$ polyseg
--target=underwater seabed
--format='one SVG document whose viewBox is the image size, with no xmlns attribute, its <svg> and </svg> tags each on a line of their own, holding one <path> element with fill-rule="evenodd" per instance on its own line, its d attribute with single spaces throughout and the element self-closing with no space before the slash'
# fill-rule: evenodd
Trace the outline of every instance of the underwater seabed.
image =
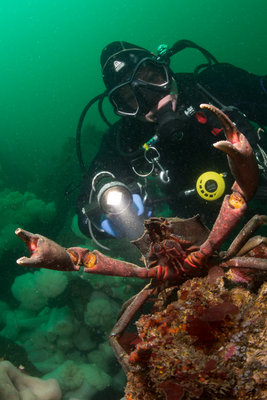
<svg viewBox="0 0 267 400">
<path fill-rule="evenodd" d="M 16 278 L 12 286 L 12 292 L 18 306 L 11 308 L 6 302 L 0 301 L 0 320 L 2 344 L 1 357 L 25 368 L 30 375 L 57 379 L 63 393 L 62 399 L 96 400 L 103 399 L 118 400 L 122 398 L 126 384 L 124 400 L 187 400 L 191 399 L 210 400 L 263 400 L 267 398 L 266 383 L 266 343 L 267 283 L 263 284 L 256 294 L 247 289 L 239 286 L 229 288 L 225 278 L 213 276 L 188 280 L 178 289 L 168 289 L 164 297 L 161 293 L 153 306 L 153 313 L 141 315 L 137 323 L 138 338 L 123 341 L 132 352 L 130 358 L 131 369 L 126 379 L 108 343 L 108 335 L 116 319 L 121 303 L 138 291 L 138 286 L 131 286 L 121 278 L 93 276 L 89 278 L 84 274 L 68 273 L 46 270 L 28 272 Z M 166 296 L 172 298 L 177 291 L 178 299 L 165 306 Z"/>
<path fill-rule="evenodd" d="M 112 279 L 104 277 L 90 277 L 90 283 L 87 274 L 80 274 L 77 279 L 77 274 L 45 270 L 38 270 L 34 272 L 27 272 L 15 278 L 14 282 L 11 288 L 12 294 L 17 303 L 17 307 L 12 307 L 5 301 L 0 301 L 0 335 L 2 339 L 1 358 L 11 361 L 16 366 L 23 366 L 29 374 L 47 379 L 56 378 L 60 384 L 64 400 L 73 398 L 81 400 L 99 399 L 103 396 L 107 399 L 116 400 L 122 397 L 126 380 L 124 374 L 116 360 L 113 351 L 108 342 L 108 335 L 116 319 L 122 302 L 132 296 L 137 289 L 126 284 L 119 278 Z"/>
<path fill-rule="evenodd" d="M 267 283 L 263 284 L 257 294 L 253 294 L 245 288 L 237 287 L 230 289 L 225 288 L 225 280 L 221 277 L 212 283 L 210 277 L 190 279 L 182 285 L 178 292 L 178 300 L 173 302 L 166 307 L 162 307 L 163 299 L 159 300 L 154 313 L 149 315 L 144 315 L 137 321 L 138 338 L 136 347 L 130 356 L 131 368 L 128 378 L 125 399 L 130 400 L 187 400 L 191 399 L 212 400 L 226 399 L 231 400 L 263 400 L 267 398 L 266 378 L 267 352 L 266 338 L 267 290 Z"/>
</svg>

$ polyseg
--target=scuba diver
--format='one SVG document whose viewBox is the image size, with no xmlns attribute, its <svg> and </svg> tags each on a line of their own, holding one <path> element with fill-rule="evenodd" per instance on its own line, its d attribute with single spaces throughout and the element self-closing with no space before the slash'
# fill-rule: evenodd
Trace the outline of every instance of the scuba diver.
<svg viewBox="0 0 267 400">
<path fill-rule="evenodd" d="M 157 55 L 139 46 L 122 41 L 112 42 L 103 49 L 101 56 L 102 73 L 106 91 L 96 97 L 87 104 L 80 118 L 77 130 L 77 151 L 84 177 L 81 194 L 78 201 L 78 218 L 79 228 L 85 235 L 93 238 L 101 247 L 106 248 L 97 240 L 109 237 L 135 239 L 143 233 L 143 220 L 153 215 L 159 216 L 158 208 L 169 214 L 163 216 L 178 216 L 184 219 L 199 214 L 206 225 L 211 227 L 217 215 L 225 191 L 230 189 L 233 179 L 229 171 L 226 156 L 211 145 L 215 142 L 224 139 L 224 133 L 215 116 L 210 112 L 199 108 L 200 103 L 211 103 L 226 113 L 248 139 L 256 154 L 263 184 L 267 187 L 267 156 L 263 149 L 264 131 L 260 126 L 267 125 L 267 75 L 260 77 L 227 63 L 219 63 L 213 55 L 193 42 L 181 39 L 170 48 L 165 45 L 159 46 Z M 102 117 L 109 127 L 108 132 L 104 135 L 98 152 L 87 170 L 83 162 L 80 141 L 82 126 L 86 113 L 97 100 L 99 111 Z M 186 48 L 194 48 L 203 54 L 207 62 L 198 66 L 193 73 L 174 73 L 170 67 L 170 57 Z M 111 125 L 103 113 L 102 104 L 105 97 L 109 99 L 117 115 L 121 117 L 115 124 Z"/>
</svg>

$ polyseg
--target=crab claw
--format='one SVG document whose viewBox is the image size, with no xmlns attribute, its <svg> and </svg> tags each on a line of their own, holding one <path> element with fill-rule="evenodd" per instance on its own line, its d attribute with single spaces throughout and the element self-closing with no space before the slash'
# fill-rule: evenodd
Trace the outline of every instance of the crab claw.
<svg viewBox="0 0 267 400">
<path fill-rule="evenodd" d="M 245 136 L 239 131 L 235 125 L 222 111 L 210 104 L 201 104 L 199 108 L 204 108 L 209 110 L 215 114 L 221 123 L 225 133 L 227 141 L 220 141 L 215 143 L 213 146 L 223 151 L 227 154 L 230 168 L 233 175 L 236 180 L 232 188 L 234 192 L 239 192 L 244 198 L 247 201 L 253 197 L 257 189 L 259 176 L 257 162 L 251 146 Z"/>
<path fill-rule="evenodd" d="M 17 264 L 27 267 L 47 268 L 49 269 L 67 271 L 72 271 L 76 269 L 71 257 L 65 249 L 53 241 L 43 236 L 38 234 L 34 234 L 25 230 L 18 228 L 15 232 L 18 237 L 23 240 L 29 249 L 30 253 L 30 257 L 22 257 L 17 260 Z"/>
</svg>

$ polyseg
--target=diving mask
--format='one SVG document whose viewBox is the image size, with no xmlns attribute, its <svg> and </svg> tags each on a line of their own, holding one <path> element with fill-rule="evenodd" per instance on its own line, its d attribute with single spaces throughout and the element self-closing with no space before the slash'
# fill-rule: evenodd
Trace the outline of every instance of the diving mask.
<svg viewBox="0 0 267 400">
<path fill-rule="evenodd" d="M 146 114 L 164 97 L 171 91 L 172 80 L 170 72 L 166 64 L 152 59 L 153 58 L 145 57 L 136 66 L 132 74 L 122 83 L 113 88 L 108 94 L 110 100 L 114 108 L 116 114 L 123 116 L 135 116 L 138 114 Z"/>
</svg>

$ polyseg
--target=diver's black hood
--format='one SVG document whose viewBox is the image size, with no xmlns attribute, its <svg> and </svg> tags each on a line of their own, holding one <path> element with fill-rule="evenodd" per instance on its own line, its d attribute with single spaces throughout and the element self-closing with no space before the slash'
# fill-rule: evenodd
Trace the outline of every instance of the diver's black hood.
<svg viewBox="0 0 267 400">
<path fill-rule="evenodd" d="M 106 46 L 102 51 L 100 60 L 102 69 L 103 79 L 106 87 L 109 91 L 127 79 L 132 72 L 134 68 L 143 58 L 148 57 L 155 58 L 155 55 L 149 51 L 143 48 L 133 44 L 123 41 L 115 41 Z"/>
</svg>

